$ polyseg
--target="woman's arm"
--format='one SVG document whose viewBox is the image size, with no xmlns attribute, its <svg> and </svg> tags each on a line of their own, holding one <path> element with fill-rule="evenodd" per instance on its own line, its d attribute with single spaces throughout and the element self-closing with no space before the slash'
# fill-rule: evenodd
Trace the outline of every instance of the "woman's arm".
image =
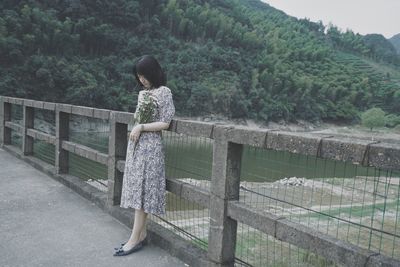
<svg viewBox="0 0 400 267">
<path fill-rule="evenodd" d="M 159 121 L 156 122 L 140 124 L 135 125 L 132 129 L 130 134 L 130 138 L 131 140 L 136 141 L 139 137 L 140 133 L 144 131 L 159 131 L 164 130 L 169 128 L 169 123 Z"/>
<path fill-rule="evenodd" d="M 169 128 L 169 123 L 164 122 L 160 121 L 156 121 L 156 122 L 142 124 L 138 125 L 141 129 L 143 131 L 158 131 L 165 130 Z"/>
</svg>

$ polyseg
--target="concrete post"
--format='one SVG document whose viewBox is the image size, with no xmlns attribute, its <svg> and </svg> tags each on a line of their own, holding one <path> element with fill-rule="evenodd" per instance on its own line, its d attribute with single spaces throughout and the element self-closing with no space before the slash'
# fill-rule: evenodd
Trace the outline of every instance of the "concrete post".
<svg viewBox="0 0 400 267">
<path fill-rule="evenodd" d="M 237 221 L 230 219 L 227 215 L 227 205 L 230 200 L 239 200 L 240 177 L 241 161 L 243 145 L 225 141 L 223 135 L 219 135 L 214 139 L 213 154 L 212 176 L 211 181 L 210 218 L 210 225 L 208 249 L 208 255 L 210 262 L 210 266 L 234 266 L 234 262 L 236 239 Z"/>
<path fill-rule="evenodd" d="M 5 127 L 5 122 L 11 120 L 11 104 L 6 102 L 4 102 L 4 97 L 0 97 L 0 147 L 2 147 L 5 143 L 6 145 L 11 144 L 11 129 Z"/>
<path fill-rule="evenodd" d="M 69 114 L 64 112 L 60 111 L 58 105 L 56 105 L 56 134 L 55 157 L 56 155 L 55 164 L 56 174 L 68 173 L 68 167 L 69 163 L 68 151 L 62 149 L 62 140 L 69 140 Z"/>
<path fill-rule="evenodd" d="M 7 145 L 11 144 L 11 129 L 6 127 L 5 126 L 5 121 L 11 121 L 11 104 L 6 102 L 4 102 L 3 98 L 1 98 L 0 103 L 0 145 L 1 147 L 6 144 Z"/>
<path fill-rule="evenodd" d="M 23 127 L 22 146 L 22 150 L 24 155 L 32 155 L 33 153 L 33 147 L 34 141 L 33 137 L 27 135 L 27 129 L 35 127 L 34 126 L 34 109 L 33 107 L 23 106 Z"/>
<path fill-rule="evenodd" d="M 116 113 L 111 111 L 109 120 L 110 124 L 109 149 L 108 170 L 108 198 L 107 202 L 109 206 L 118 205 L 120 204 L 121 193 L 122 189 L 123 175 L 117 168 L 117 161 L 125 159 L 127 148 L 127 135 L 128 125 L 126 124 L 118 123 L 116 120 Z"/>
<path fill-rule="evenodd" d="M 4 113 L 4 97 L 0 96 L 0 147 L 3 147 L 4 133 L 5 124 Z"/>
</svg>

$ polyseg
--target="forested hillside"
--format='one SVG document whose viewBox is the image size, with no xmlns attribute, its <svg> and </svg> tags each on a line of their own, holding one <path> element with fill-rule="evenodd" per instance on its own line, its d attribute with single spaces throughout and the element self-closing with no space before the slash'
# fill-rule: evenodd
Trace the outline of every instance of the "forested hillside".
<svg viewBox="0 0 400 267">
<path fill-rule="evenodd" d="M 400 58 L 392 44 L 380 35 L 361 36 L 350 31 L 341 32 L 331 24 L 326 30 L 324 25 L 304 19 L 298 20 L 257 0 L 220 0 L 212 1 L 190 0 L 111 0 L 84 1 L 76 0 L 18 1 L 4 0 L 0 2 L 1 13 L 0 22 L 0 95 L 6 95 L 120 110 L 131 111 L 135 110 L 138 88 L 132 74 L 132 66 L 140 55 L 149 54 L 156 56 L 167 71 L 168 85 L 173 92 L 177 115 L 196 116 L 219 114 L 232 118 L 249 118 L 261 121 L 305 119 L 311 121 L 353 121 L 358 118 L 359 112 L 376 105 L 389 113 L 400 114 Z"/>
<path fill-rule="evenodd" d="M 393 36 L 393 37 L 389 39 L 392 44 L 396 49 L 399 55 L 400 53 L 400 33 Z"/>
</svg>

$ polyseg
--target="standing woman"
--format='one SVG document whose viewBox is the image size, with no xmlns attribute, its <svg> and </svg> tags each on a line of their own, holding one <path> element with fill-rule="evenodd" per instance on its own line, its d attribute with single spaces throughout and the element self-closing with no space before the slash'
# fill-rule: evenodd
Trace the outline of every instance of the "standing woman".
<svg viewBox="0 0 400 267">
<path fill-rule="evenodd" d="M 169 128 L 169 125 L 175 113 L 175 109 L 171 91 L 166 85 L 166 76 L 157 60 L 153 57 L 147 55 L 140 58 L 133 70 L 134 74 L 139 85 L 143 86 L 144 90 L 139 91 L 138 102 L 135 113 L 136 118 L 140 105 L 143 101 L 143 95 L 147 93 L 156 100 L 157 104 L 154 109 L 153 116 L 154 120 L 150 123 L 136 124 L 131 131 L 128 143 L 123 179 L 120 207 L 125 208 L 135 208 L 135 213 L 134 224 L 129 240 L 116 249 L 114 256 L 118 256 L 127 255 L 138 250 L 145 244 L 146 238 L 146 221 L 148 213 L 159 215 L 165 214 L 166 181 L 165 178 L 165 157 L 161 131 Z"/>
</svg>

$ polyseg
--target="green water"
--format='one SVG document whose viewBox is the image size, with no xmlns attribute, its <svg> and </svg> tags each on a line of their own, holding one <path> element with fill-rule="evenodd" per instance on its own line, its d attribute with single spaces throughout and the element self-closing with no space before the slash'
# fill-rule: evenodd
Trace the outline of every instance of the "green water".
<svg viewBox="0 0 400 267">
<path fill-rule="evenodd" d="M 386 172 L 377 170 L 371 167 L 364 167 L 350 163 L 319 158 L 312 156 L 306 156 L 283 151 L 277 151 L 258 148 L 246 145 L 244 145 L 242 157 L 241 174 L 241 181 L 262 182 L 272 182 L 287 177 L 303 177 L 308 179 L 321 178 L 341 177 L 348 178 L 358 176 L 363 176 L 386 175 Z M 177 178 L 190 178 L 206 180 L 210 180 L 212 167 L 213 141 L 209 139 L 184 136 L 183 137 L 169 132 L 164 139 L 166 150 L 166 154 L 167 176 Z"/>
</svg>

